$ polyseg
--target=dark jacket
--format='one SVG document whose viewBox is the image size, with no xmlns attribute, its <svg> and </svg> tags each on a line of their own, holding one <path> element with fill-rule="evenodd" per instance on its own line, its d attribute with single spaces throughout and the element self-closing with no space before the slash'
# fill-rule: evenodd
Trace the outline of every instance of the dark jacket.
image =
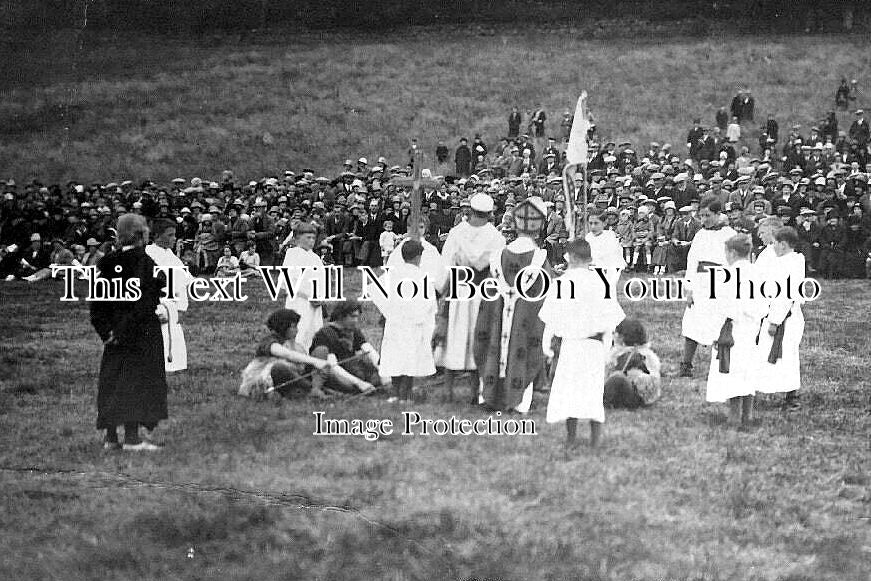
<svg viewBox="0 0 871 581">
<path fill-rule="evenodd" d="M 153 276 L 154 262 L 142 248 L 110 253 L 97 263 L 101 278 L 121 281 L 122 287 L 137 278 L 142 295 L 135 301 L 91 301 L 90 321 L 104 344 L 99 376 L 97 404 L 98 412 L 97 429 L 111 428 L 121 424 L 138 423 L 152 429 L 161 420 L 168 417 L 166 384 L 161 327 L 156 311 L 165 281 Z"/>
</svg>

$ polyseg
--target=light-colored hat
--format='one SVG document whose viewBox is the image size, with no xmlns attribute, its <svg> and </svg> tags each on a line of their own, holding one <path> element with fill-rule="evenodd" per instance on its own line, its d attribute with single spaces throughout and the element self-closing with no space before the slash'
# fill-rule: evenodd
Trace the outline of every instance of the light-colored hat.
<svg viewBox="0 0 871 581">
<path fill-rule="evenodd" d="M 668 201 L 663 204 L 663 209 L 676 209 L 676 204 L 672 201 Z"/>
<path fill-rule="evenodd" d="M 41 235 L 38 233 L 33 233 L 30 237 L 30 241 L 41 241 Z"/>
<path fill-rule="evenodd" d="M 95 238 L 91 237 L 86 241 L 86 245 L 89 246 L 97 246 L 100 244 L 99 243 Z"/>
<path fill-rule="evenodd" d="M 473 210 L 480 212 L 492 212 L 494 208 L 494 202 L 491 196 L 484 193 L 477 193 L 470 198 L 470 205 Z"/>
<path fill-rule="evenodd" d="M 200 222 L 212 221 L 212 217 L 209 213 L 205 213 L 200 215 Z"/>
</svg>

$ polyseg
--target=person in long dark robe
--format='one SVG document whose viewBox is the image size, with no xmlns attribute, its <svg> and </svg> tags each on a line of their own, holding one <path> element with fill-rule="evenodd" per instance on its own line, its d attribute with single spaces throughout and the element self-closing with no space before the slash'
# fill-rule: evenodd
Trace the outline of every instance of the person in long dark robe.
<svg viewBox="0 0 871 581">
<path fill-rule="evenodd" d="M 122 289 L 134 279 L 138 279 L 141 296 L 135 300 L 91 301 L 91 322 L 104 344 L 104 349 L 100 367 L 97 403 L 97 429 L 106 430 L 104 447 L 108 449 L 121 448 L 118 438 L 117 426 L 124 426 L 124 440 L 123 449 L 153 451 L 161 448 L 148 441 L 139 439 L 139 426 L 152 431 L 160 421 L 168 418 L 167 387 L 163 356 L 163 343 L 160 318 L 156 312 L 166 280 L 154 276 L 155 263 L 146 253 L 144 248 L 148 235 L 148 228 L 144 218 L 134 214 L 125 214 L 119 218 L 117 226 L 119 250 L 106 255 L 98 262 L 99 276 L 112 282 L 120 281 Z"/>
<path fill-rule="evenodd" d="M 518 295 L 518 287 L 523 288 L 529 297 L 542 296 L 544 282 L 541 273 L 526 273 L 518 278 L 518 273 L 527 266 L 538 267 L 548 278 L 554 273 L 547 259 L 547 251 L 538 247 L 536 236 L 540 233 L 547 211 L 542 198 L 531 197 L 517 205 L 514 210 L 515 228 L 519 237 L 491 258 L 491 273 L 500 283 L 502 293 L 496 300 L 482 303 L 476 325 L 474 355 L 483 390 L 483 397 L 486 407 L 497 410 L 514 410 L 524 413 L 529 410 L 532 399 L 533 384 L 543 373 L 545 360 L 542 348 L 544 325 L 538 316 L 542 301 L 525 300 Z M 511 330 L 503 336 L 505 326 Z"/>
</svg>

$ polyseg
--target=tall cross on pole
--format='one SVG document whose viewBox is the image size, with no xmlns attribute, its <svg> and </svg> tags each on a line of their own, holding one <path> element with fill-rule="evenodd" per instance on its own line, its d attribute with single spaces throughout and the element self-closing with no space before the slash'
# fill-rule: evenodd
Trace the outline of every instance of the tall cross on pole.
<svg viewBox="0 0 871 581">
<path fill-rule="evenodd" d="M 421 187 L 436 187 L 440 181 L 429 178 L 423 178 L 421 174 L 423 154 L 419 151 L 415 151 L 412 157 L 413 171 L 411 177 L 395 177 L 391 179 L 391 184 L 402 187 L 411 187 L 412 191 L 410 201 L 410 212 L 407 232 L 413 240 L 419 240 L 420 236 L 418 224 L 420 220 L 422 198 Z"/>
</svg>

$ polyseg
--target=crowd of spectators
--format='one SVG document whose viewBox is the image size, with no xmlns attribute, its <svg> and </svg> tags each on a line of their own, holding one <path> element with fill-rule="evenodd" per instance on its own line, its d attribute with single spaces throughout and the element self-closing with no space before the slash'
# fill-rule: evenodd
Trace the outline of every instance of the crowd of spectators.
<svg viewBox="0 0 871 581">
<path fill-rule="evenodd" d="M 785 133 L 770 113 L 757 129 L 755 100 L 745 88 L 705 126 L 697 118 L 680 147 L 655 142 L 642 146 L 600 138 L 600 130 L 591 124 L 586 180 L 578 173 L 577 191 L 586 191 L 590 209 L 606 216 L 606 225 L 618 234 L 631 270 L 658 273 L 682 271 L 690 241 L 701 226 L 694 213 L 702 195 L 716 195 L 725 207 L 724 218 L 736 229 L 754 234 L 760 221 L 773 216 L 798 230 L 810 270 L 826 277 L 871 277 L 871 221 L 869 127 L 863 109 L 851 110 L 848 130 L 841 129 L 834 109 L 806 132 L 796 123 Z M 93 264 L 114 245 L 116 218 L 129 212 L 178 222 L 176 253 L 195 274 L 251 274 L 256 266 L 280 264 L 295 225 L 304 220 L 317 228 L 317 251 L 326 263 L 378 266 L 405 230 L 410 210 L 408 180 L 395 180 L 412 174 L 413 158 L 390 163 L 382 156 L 371 162 L 364 157 L 348 159 L 328 175 L 317 176 L 312 169 L 288 170 L 253 181 L 241 180 L 230 170 L 213 180 L 176 178 L 170 183 L 132 182 L 45 184 L 35 180 L 19 185 L 13 178 L 0 185 L 0 278 L 36 280 L 49 276 L 51 264 Z M 422 212 L 426 225 L 426 239 L 440 248 L 450 229 L 467 215 L 470 197 L 479 191 L 495 199 L 495 222 L 506 237 L 512 238 L 512 205 L 533 194 L 544 198 L 550 211 L 540 239 L 554 262 L 562 261 L 562 247 L 567 237 L 562 172 L 572 119 L 569 110 L 548 130 L 546 110 L 541 105 L 523 115 L 516 107 L 508 117 L 506 136 L 489 145 L 481 135 L 460 139 L 454 151 L 439 141 L 429 169 L 422 169 Z M 835 96 L 836 109 L 855 106 L 858 84 L 843 81 Z M 415 140 L 408 152 L 415 157 L 420 151 Z"/>
</svg>

